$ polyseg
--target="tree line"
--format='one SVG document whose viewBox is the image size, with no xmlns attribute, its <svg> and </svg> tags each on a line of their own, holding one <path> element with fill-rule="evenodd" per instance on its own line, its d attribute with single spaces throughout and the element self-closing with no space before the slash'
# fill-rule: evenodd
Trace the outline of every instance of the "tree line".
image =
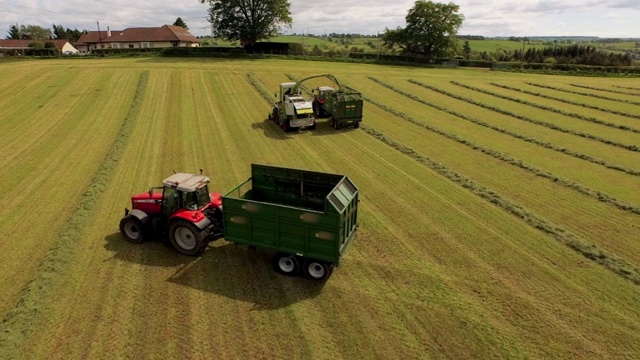
<svg viewBox="0 0 640 360">
<path fill-rule="evenodd" d="M 37 25 L 22 25 L 18 27 L 17 25 L 11 25 L 6 39 L 25 40 L 42 40 L 65 39 L 71 43 L 75 43 L 79 39 L 82 34 L 87 33 L 87 30 L 82 30 L 65 28 L 61 25 L 52 24 L 52 29 L 45 28 Z"/>
</svg>

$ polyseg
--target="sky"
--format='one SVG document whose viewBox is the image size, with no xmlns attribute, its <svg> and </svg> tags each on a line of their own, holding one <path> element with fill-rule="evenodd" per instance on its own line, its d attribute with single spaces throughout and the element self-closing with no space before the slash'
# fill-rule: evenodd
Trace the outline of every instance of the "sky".
<svg viewBox="0 0 640 360">
<path fill-rule="evenodd" d="M 592 36 L 604 38 L 640 38 L 640 0 L 610 0 L 564 1 L 546 0 L 540 1 L 482 0 L 452 1 L 461 7 L 459 13 L 466 17 L 457 34 L 464 35 L 479 35 L 488 37 L 529 36 Z M 207 20 L 207 5 L 197 0 L 149 0 L 145 1 L 105 0 L 0 0 L 0 38 L 5 38 L 12 24 L 38 25 L 50 29 L 54 23 L 72 29 L 98 30 L 98 21 L 101 29 L 121 30 L 132 27 L 155 27 L 173 23 L 181 16 L 194 36 L 211 35 L 211 27 Z M 293 23 L 291 28 L 283 28 L 283 33 L 312 34 L 346 33 L 375 34 L 384 32 L 386 28 L 404 27 L 407 11 L 415 4 L 414 0 L 333 0 L 311 1 L 290 0 Z"/>
</svg>

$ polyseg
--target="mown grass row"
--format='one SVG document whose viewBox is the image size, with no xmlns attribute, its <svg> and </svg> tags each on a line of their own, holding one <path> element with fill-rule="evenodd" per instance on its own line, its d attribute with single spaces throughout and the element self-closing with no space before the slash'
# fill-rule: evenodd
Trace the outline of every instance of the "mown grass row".
<svg viewBox="0 0 640 360">
<path fill-rule="evenodd" d="M 612 85 L 613 87 L 625 89 L 631 90 L 635 90 L 640 91 L 640 88 L 631 87 L 616 85 Z"/>
<path fill-rule="evenodd" d="M 570 84 L 570 85 L 575 87 L 587 89 L 600 91 L 627 95 L 640 96 L 640 94 L 632 92 L 621 91 L 603 88 L 587 86 L 585 85 L 574 84 Z"/>
<path fill-rule="evenodd" d="M 272 98 L 268 92 L 262 86 L 259 80 L 251 73 L 247 73 L 247 77 L 248 81 L 265 100 L 267 103 L 272 104 Z"/>
<path fill-rule="evenodd" d="M 631 151 L 640 152 L 640 146 L 626 144 L 600 137 L 595 135 L 574 130 L 567 129 L 554 124 L 530 118 L 526 116 L 507 111 L 494 106 L 489 105 L 455 94 L 446 91 L 420 82 L 410 78 L 409 82 L 452 98 L 492 111 L 523 121 L 546 127 L 560 132 L 582 137 L 609 145 L 619 147 Z"/>
<path fill-rule="evenodd" d="M 529 85 L 547 89 L 578 95 L 596 98 L 606 100 L 623 103 L 636 105 L 640 105 L 640 102 L 633 101 L 629 100 L 616 98 L 595 94 L 576 91 L 569 90 L 553 86 L 529 82 L 525 83 Z"/>
<path fill-rule="evenodd" d="M 629 169 L 619 165 L 609 163 L 603 160 L 562 147 L 557 146 L 551 143 L 544 142 L 537 139 L 520 134 L 485 122 L 438 105 L 424 100 L 414 95 L 401 90 L 383 82 L 376 78 L 368 77 L 373 81 L 387 88 L 418 102 L 433 108 L 447 113 L 480 126 L 482 126 L 512 137 L 552 150 L 583 160 L 634 176 L 640 176 L 640 170 Z M 370 98 L 366 101 L 372 101 Z"/>
<path fill-rule="evenodd" d="M 490 156 L 501 161 L 529 172 L 537 176 L 550 180 L 555 183 L 593 198 L 604 203 L 610 204 L 622 210 L 640 215 L 640 207 L 625 203 L 605 193 L 591 189 L 581 184 L 545 171 L 523 161 L 500 152 L 474 143 L 454 134 L 447 132 L 410 116 L 395 109 L 363 95 L 364 99 L 368 102 L 395 116 L 421 127 L 434 133 Z M 407 93 L 399 92 L 403 95 L 410 97 L 415 100 L 413 95 Z"/>
<path fill-rule="evenodd" d="M 534 107 L 551 112 L 574 118 L 605 126 L 636 133 L 640 133 L 640 129 L 633 128 L 628 126 L 605 121 L 599 119 L 565 111 L 555 108 L 530 102 L 519 98 L 515 98 L 472 86 L 460 83 L 456 81 L 451 81 L 452 84 L 468 89 L 503 99 Z"/>
<path fill-rule="evenodd" d="M 561 102 L 569 104 L 583 107 L 604 112 L 622 116 L 636 119 L 640 119 L 640 115 L 631 114 L 620 111 L 604 108 L 593 105 L 559 98 L 518 88 L 491 82 L 490 84 L 497 87 L 509 90 L 516 91 L 526 94 Z M 530 84 L 534 86 L 536 85 Z"/>
<path fill-rule="evenodd" d="M 597 106 L 569 100 L 559 98 L 547 95 L 510 86 L 506 85 L 502 85 L 497 83 L 492 82 L 491 85 L 504 89 L 509 90 L 516 91 L 520 92 L 524 94 L 531 95 L 551 100 L 562 102 L 568 104 L 584 107 L 590 109 L 596 110 L 635 119 L 640 119 L 640 115 L 631 114 L 621 111 L 607 109 Z M 553 90 L 557 89 L 543 85 L 531 83 L 526 83 L 532 86 L 536 86 Z"/>
<path fill-rule="evenodd" d="M 502 197 L 497 193 L 478 184 L 453 171 L 445 166 L 386 136 L 368 125 L 363 124 L 360 129 L 387 145 L 408 156 L 446 178 L 468 190 L 487 201 L 500 207 L 521 219 L 530 226 L 543 232 L 587 258 L 599 264 L 635 284 L 640 286 L 640 269 L 622 258 L 599 248 L 567 230 L 549 222 L 542 217 Z"/>
<path fill-rule="evenodd" d="M 98 202 L 108 183 L 121 155 L 129 141 L 129 137 L 148 83 L 149 71 L 145 71 L 141 74 L 131 106 L 120 126 L 115 140 L 90 182 L 89 186 L 83 193 L 77 206 L 56 238 L 51 248 L 40 265 L 36 275 L 21 291 L 17 304 L 7 315 L 0 324 L 0 349 L 7 354 L 17 350 L 16 347 L 30 337 L 35 330 L 35 326 L 39 313 L 50 299 L 51 293 L 55 287 L 55 283 L 64 272 L 64 268 L 68 263 L 76 245 L 82 238 L 84 228 L 95 220 L 94 212 Z"/>
</svg>

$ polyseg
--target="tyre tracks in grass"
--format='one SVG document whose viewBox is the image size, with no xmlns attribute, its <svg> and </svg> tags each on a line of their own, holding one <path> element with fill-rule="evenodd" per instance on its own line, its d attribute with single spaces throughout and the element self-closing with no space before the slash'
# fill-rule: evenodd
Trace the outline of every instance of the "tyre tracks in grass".
<svg viewBox="0 0 640 360">
<path fill-rule="evenodd" d="M 518 91 L 531 95 L 551 99 L 570 104 L 610 113 L 636 119 L 640 119 L 640 115 L 632 114 L 615 110 L 600 107 L 584 103 L 558 98 L 551 96 L 526 90 L 511 87 L 511 86 L 502 85 L 495 83 L 490 84 L 507 89 Z M 572 94 L 595 98 L 599 99 L 634 105 L 640 105 L 640 102 L 627 101 L 619 99 L 587 93 L 568 90 L 557 87 L 531 82 L 525 82 L 525 84 L 539 88 Z"/>
<path fill-rule="evenodd" d="M 84 191 L 76 208 L 67 221 L 61 232 L 57 235 L 53 245 L 39 267 L 35 277 L 21 291 L 17 304 L 4 318 L 0 324 L 0 347 L 12 359 L 11 353 L 17 357 L 21 346 L 37 331 L 34 327 L 38 322 L 43 310 L 50 298 L 55 287 L 73 254 L 76 243 L 81 240 L 84 228 L 91 223 L 96 204 L 109 181 L 112 173 L 129 139 L 129 134 L 137 115 L 140 103 L 145 94 L 145 90 L 149 75 L 148 69 L 140 75 L 135 94 L 128 112 L 122 122 L 115 141 L 101 163 L 88 188 Z"/>
<path fill-rule="evenodd" d="M 495 97 L 502 99 L 537 108 L 543 110 L 555 113 L 585 121 L 609 127 L 636 133 L 640 133 L 640 129 L 628 126 L 606 121 L 592 117 L 585 116 L 578 114 L 547 106 L 512 97 L 500 94 L 473 86 L 454 81 L 450 81 L 453 84 L 469 90 L 475 91 Z"/>
<path fill-rule="evenodd" d="M 601 159 L 596 158 L 592 156 L 546 142 L 527 136 L 518 133 L 498 126 L 493 125 L 483 121 L 444 107 L 437 104 L 426 101 L 419 97 L 396 88 L 376 78 L 368 77 L 374 82 L 411 99 L 440 111 L 447 113 L 480 126 L 485 127 L 520 140 L 527 142 L 567 155 L 599 165 L 634 176 L 640 176 L 640 169 L 631 169 L 617 164 L 613 164 Z"/>
<path fill-rule="evenodd" d="M 489 105 L 445 91 L 436 87 L 422 83 L 418 81 L 410 79 L 409 82 L 452 98 L 498 113 L 509 116 L 515 119 L 546 127 L 560 132 L 577 136 L 600 142 L 612 146 L 635 152 L 640 152 L 640 148 L 636 145 L 626 144 L 591 134 L 579 131 L 567 129 L 554 124 L 538 120 L 522 115 L 517 114 Z"/>
</svg>

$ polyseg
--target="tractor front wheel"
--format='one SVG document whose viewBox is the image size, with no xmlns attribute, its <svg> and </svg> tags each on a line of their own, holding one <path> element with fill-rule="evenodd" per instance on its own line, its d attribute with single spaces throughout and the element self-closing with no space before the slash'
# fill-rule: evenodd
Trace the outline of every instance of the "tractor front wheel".
<svg viewBox="0 0 640 360">
<path fill-rule="evenodd" d="M 132 215 L 127 215 L 120 221 L 119 228 L 121 233 L 126 240 L 132 243 L 141 243 L 145 240 L 143 225 L 139 219 Z"/>
<path fill-rule="evenodd" d="M 172 246 L 179 252 L 185 255 L 194 256 L 199 254 L 204 250 L 206 243 L 204 234 L 198 227 L 191 223 L 183 220 L 178 220 L 171 225 L 169 229 L 169 236 Z"/>
</svg>

